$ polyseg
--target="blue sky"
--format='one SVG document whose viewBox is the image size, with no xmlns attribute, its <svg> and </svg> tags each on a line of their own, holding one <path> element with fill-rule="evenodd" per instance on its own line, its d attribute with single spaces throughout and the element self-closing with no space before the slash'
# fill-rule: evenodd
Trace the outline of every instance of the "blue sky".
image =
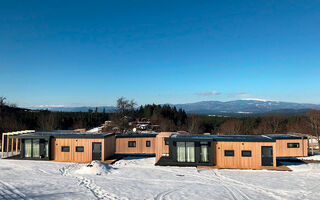
<svg viewBox="0 0 320 200">
<path fill-rule="evenodd" d="M 10 102 L 16 103 L 20 106 L 53 105 L 78 106 L 83 105 L 113 105 L 118 97 L 122 96 L 136 100 L 139 104 L 154 103 L 183 103 L 210 100 L 228 101 L 237 99 L 256 98 L 297 102 L 320 103 L 320 1 L 255 1 L 140 1 L 18 1 L 1 1 L 0 12 L 0 96 L 6 96 Z"/>
</svg>

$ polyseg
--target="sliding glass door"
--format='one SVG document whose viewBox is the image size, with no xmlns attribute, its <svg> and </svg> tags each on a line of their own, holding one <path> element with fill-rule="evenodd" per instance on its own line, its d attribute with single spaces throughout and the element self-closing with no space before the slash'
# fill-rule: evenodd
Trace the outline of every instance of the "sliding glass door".
<svg viewBox="0 0 320 200">
<path fill-rule="evenodd" d="M 32 151 L 32 139 L 25 139 L 25 144 L 24 153 L 24 157 L 29 158 L 31 157 Z"/>
<path fill-rule="evenodd" d="M 47 139 L 38 139 L 35 138 L 31 139 L 24 139 L 24 156 L 25 158 L 29 158 L 42 159 L 49 158 L 49 140 Z"/>
<path fill-rule="evenodd" d="M 177 161 L 180 162 L 195 162 L 195 146 L 194 142 L 177 142 Z"/>
<path fill-rule="evenodd" d="M 209 153 L 208 148 L 208 142 L 201 142 L 200 145 L 200 161 L 203 162 L 209 162 L 208 157 L 208 151 Z"/>
<path fill-rule="evenodd" d="M 39 139 L 33 139 L 32 148 L 33 148 L 32 155 L 33 158 L 40 158 L 40 144 Z"/>
</svg>

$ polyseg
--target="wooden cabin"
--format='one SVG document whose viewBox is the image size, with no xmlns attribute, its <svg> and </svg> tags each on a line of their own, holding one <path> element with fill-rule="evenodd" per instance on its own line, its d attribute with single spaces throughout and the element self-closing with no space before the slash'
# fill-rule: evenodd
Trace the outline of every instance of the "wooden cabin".
<svg viewBox="0 0 320 200">
<path fill-rule="evenodd" d="M 155 153 L 156 138 L 157 134 L 152 134 L 134 133 L 136 134 L 131 134 L 117 135 L 116 138 L 116 149 L 115 153 L 117 154 L 128 155 L 150 155 L 154 156 L 156 152 Z"/>
<path fill-rule="evenodd" d="M 49 160 L 65 162 L 87 163 L 93 160 L 98 160 L 103 161 L 108 158 L 114 155 L 115 149 L 115 135 L 113 134 L 99 133 L 95 134 L 91 133 L 74 133 L 67 131 L 48 131 L 46 132 L 38 132 L 16 136 L 17 138 L 21 139 L 21 151 L 20 156 L 22 159 L 43 160 Z"/>
<path fill-rule="evenodd" d="M 276 140 L 276 153 L 277 151 L 276 157 L 303 157 L 308 156 L 308 148 L 309 144 L 308 142 L 308 138 L 304 136 L 300 137 L 300 136 L 281 134 L 274 134 L 270 135 L 265 135 Z"/>
<path fill-rule="evenodd" d="M 159 165 L 184 166 L 214 166 L 217 168 L 250 169 L 257 169 L 276 168 L 276 140 L 268 137 L 252 135 L 239 136 L 225 136 L 203 135 L 189 135 L 173 134 L 169 137 L 164 140 L 169 142 L 169 155 L 160 157 L 156 164 Z"/>
</svg>

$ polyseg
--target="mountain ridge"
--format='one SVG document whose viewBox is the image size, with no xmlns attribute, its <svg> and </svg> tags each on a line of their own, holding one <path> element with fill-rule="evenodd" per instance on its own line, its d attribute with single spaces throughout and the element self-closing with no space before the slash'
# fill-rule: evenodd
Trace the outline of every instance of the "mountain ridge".
<svg viewBox="0 0 320 200">
<path fill-rule="evenodd" d="M 163 105 L 175 106 L 178 109 L 182 109 L 189 113 L 201 114 L 212 115 L 235 114 L 243 115 L 258 114 L 277 112 L 281 114 L 281 110 L 288 113 L 292 112 L 295 113 L 299 113 L 299 110 L 305 112 L 312 109 L 320 109 L 320 104 L 302 103 L 287 102 L 266 100 L 252 99 L 247 100 L 238 100 L 222 102 L 223 101 L 201 101 L 192 103 L 178 104 L 172 104 L 168 103 Z M 90 109 L 94 111 L 96 107 L 91 106 L 71 107 L 51 107 L 49 106 L 45 107 L 29 107 L 29 109 L 38 110 L 62 111 L 65 112 L 86 112 Z M 98 112 L 102 112 L 104 108 L 108 112 L 114 112 L 117 108 L 114 106 L 97 106 Z"/>
</svg>

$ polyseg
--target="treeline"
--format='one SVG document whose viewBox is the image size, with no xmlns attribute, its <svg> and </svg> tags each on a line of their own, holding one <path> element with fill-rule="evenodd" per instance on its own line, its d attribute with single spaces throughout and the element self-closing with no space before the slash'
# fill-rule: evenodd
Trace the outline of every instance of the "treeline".
<svg viewBox="0 0 320 200">
<path fill-rule="evenodd" d="M 90 110 L 87 112 L 52 112 L 44 110 L 42 111 L 33 111 L 33 110 L 17 108 L 15 105 L 10 104 L 6 102 L 4 97 L 0 97 L 0 133 L 27 129 L 32 130 L 70 130 L 80 128 L 89 128 L 98 126 L 103 123 L 107 120 L 109 120 L 109 114 L 104 112 L 100 113 L 96 110 L 94 111 Z"/>
<path fill-rule="evenodd" d="M 36 112 L 27 110 L 17 109 L 5 109 L 10 112 L 0 111 L 0 132 L 6 132 L 20 130 L 27 130 L 25 129 L 34 130 L 70 130 L 80 128 L 90 128 L 95 127 L 101 125 L 104 121 L 109 120 L 109 113 L 87 112 L 58 112 L 42 111 Z"/>
<path fill-rule="evenodd" d="M 175 108 L 168 105 L 147 105 L 136 108 L 136 103 L 132 100 L 128 100 L 122 97 L 117 100 L 117 111 L 113 113 L 99 113 L 97 109 L 86 112 L 63 112 L 35 111 L 18 108 L 14 105 L 9 104 L 5 102 L 5 98 L 0 97 L 0 133 L 5 132 L 28 129 L 37 130 L 70 130 L 80 128 L 84 128 L 88 129 L 99 126 L 108 120 L 112 121 L 113 125 L 118 127 L 121 133 L 127 132 L 131 132 L 133 127 L 130 122 L 134 121 L 138 118 L 144 118 L 149 119 L 152 124 L 160 125 L 160 131 L 184 131 L 193 134 L 200 134 L 204 133 L 217 134 L 228 134 L 232 135 L 239 134 L 257 134 L 294 133 L 292 132 L 313 135 L 320 137 L 320 111 L 313 110 L 304 115 L 299 115 L 288 117 L 274 115 L 270 116 L 256 117 L 255 116 L 238 118 L 232 117 L 204 116 L 193 114 L 187 115 L 184 110 Z"/>
</svg>

